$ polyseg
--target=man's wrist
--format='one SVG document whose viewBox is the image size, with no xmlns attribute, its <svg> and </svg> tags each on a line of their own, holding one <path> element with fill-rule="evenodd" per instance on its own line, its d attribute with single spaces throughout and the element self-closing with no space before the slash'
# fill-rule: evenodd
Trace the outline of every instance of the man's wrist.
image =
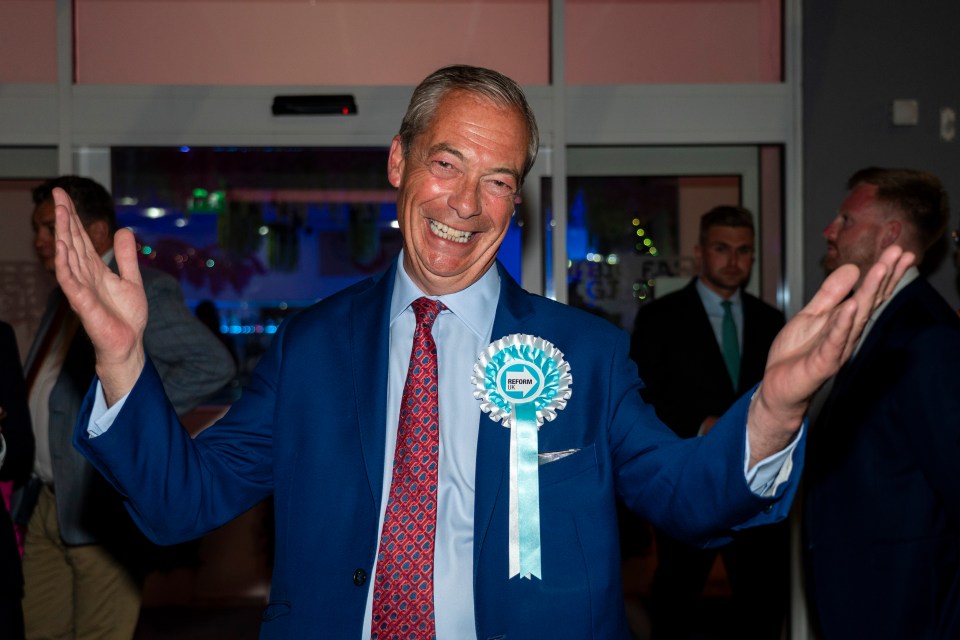
<svg viewBox="0 0 960 640">
<path fill-rule="evenodd" d="M 803 422 L 805 406 L 794 409 L 773 408 L 765 396 L 762 382 L 751 399 L 747 423 L 751 452 L 750 467 L 773 454 L 784 449 L 791 441 Z"/>
<path fill-rule="evenodd" d="M 96 372 L 101 384 L 103 394 L 108 406 L 112 406 L 131 391 L 139 378 L 145 366 L 145 353 L 141 345 L 127 357 L 117 362 L 104 362 L 98 355 L 96 368 Z"/>
</svg>

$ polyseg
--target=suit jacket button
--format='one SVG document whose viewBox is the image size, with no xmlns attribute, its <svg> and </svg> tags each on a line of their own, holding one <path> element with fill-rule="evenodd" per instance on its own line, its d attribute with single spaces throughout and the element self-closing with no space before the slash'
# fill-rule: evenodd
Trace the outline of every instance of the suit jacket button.
<svg viewBox="0 0 960 640">
<path fill-rule="evenodd" d="M 368 576 L 365 570 L 357 568 L 353 575 L 353 582 L 357 587 L 362 586 L 366 583 Z"/>
</svg>

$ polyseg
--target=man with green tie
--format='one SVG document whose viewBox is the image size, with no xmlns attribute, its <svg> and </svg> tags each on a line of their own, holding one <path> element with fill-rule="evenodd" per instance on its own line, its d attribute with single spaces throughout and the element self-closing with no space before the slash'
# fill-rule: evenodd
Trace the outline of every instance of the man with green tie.
<svg viewBox="0 0 960 640">
<path fill-rule="evenodd" d="M 703 436 L 736 399 L 762 379 L 770 344 L 784 324 L 784 314 L 742 290 L 750 279 L 756 247 L 752 212 L 737 206 L 716 206 L 701 217 L 699 242 L 694 251 L 699 274 L 686 287 L 641 307 L 636 318 L 631 353 L 646 387 L 640 394 L 654 406 L 659 417 L 683 438 Z M 788 532 L 785 524 L 757 528 L 721 550 L 733 593 L 732 623 L 738 637 L 777 638 L 788 604 Z M 685 638 L 718 551 L 695 548 L 675 540 L 658 530 L 656 534 L 658 564 L 652 587 L 653 638 Z"/>
</svg>

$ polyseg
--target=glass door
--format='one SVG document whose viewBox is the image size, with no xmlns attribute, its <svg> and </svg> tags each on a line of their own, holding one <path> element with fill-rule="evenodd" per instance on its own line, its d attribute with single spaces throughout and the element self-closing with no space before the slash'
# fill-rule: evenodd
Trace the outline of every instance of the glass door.
<svg viewBox="0 0 960 640">
<path fill-rule="evenodd" d="M 754 213 L 757 232 L 757 260 L 748 290 L 775 305 L 782 275 L 780 240 L 781 225 L 779 147 L 737 146 L 703 147 L 571 147 L 567 154 L 567 214 L 566 229 L 567 265 L 565 291 L 560 292 L 549 268 L 545 290 L 552 296 L 603 317 L 629 331 L 639 306 L 682 286 L 697 273 L 693 247 L 698 243 L 699 217 L 715 205 L 726 204 L 742 205 Z M 544 177 L 541 184 L 543 218 L 549 231 L 554 223 L 550 197 L 550 177 Z M 546 233 L 545 265 L 552 264 L 550 233 Z"/>
</svg>

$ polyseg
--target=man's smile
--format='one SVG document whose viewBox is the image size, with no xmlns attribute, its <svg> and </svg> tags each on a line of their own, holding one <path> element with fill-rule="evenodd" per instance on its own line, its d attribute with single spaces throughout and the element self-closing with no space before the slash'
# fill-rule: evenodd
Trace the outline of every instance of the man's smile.
<svg viewBox="0 0 960 640">
<path fill-rule="evenodd" d="M 444 224 L 430 219 L 430 230 L 436 235 L 446 240 L 461 243 L 467 243 L 472 236 L 474 232 L 457 230 Z"/>
</svg>

